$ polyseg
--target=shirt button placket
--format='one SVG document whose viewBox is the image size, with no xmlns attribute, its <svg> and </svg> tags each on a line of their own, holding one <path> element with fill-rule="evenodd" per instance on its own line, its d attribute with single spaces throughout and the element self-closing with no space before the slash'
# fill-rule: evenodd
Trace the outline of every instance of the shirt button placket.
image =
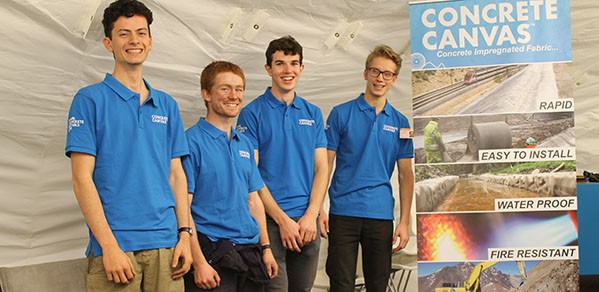
<svg viewBox="0 0 599 292">
<path fill-rule="evenodd" d="M 140 96 L 138 95 L 136 95 L 135 99 L 138 106 L 138 124 L 139 128 L 144 128 L 143 117 L 143 111 L 142 109 L 143 107 L 144 106 L 139 104 Z"/>
<path fill-rule="evenodd" d="M 377 131 L 378 127 L 378 121 L 377 116 L 374 109 L 371 109 L 371 113 L 374 118 L 372 120 L 373 124 L 372 125 L 372 131 L 375 132 Z"/>
<path fill-rule="evenodd" d="M 143 112 L 141 108 L 140 107 L 138 114 L 138 123 L 140 128 L 144 128 L 143 120 L 142 116 L 143 118 Z"/>
<path fill-rule="evenodd" d="M 284 112 L 284 128 L 288 130 L 290 130 L 292 127 L 292 122 L 289 117 L 290 113 L 289 113 L 291 106 L 286 106 Z"/>
</svg>

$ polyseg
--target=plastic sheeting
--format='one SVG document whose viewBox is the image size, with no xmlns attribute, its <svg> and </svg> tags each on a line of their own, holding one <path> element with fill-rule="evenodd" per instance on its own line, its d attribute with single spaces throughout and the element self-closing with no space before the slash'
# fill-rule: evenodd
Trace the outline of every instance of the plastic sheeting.
<svg viewBox="0 0 599 292">
<path fill-rule="evenodd" d="M 78 258 L 82 256 L 87 242 L 87 230 L 71 188 L 70 161 L 64 155 L 64 148 L 67 113 L 73 95 L 81 87 L 101 80 L 106 72 L 112 72 L 113 58 L 102 46 L 101 14 L 109 0 L 66 1 L 0 0 L 0 60 L 0 199 L 0 266 L 16 266 Z M 262 93 L 271 80 L 264 70 L 264 52 L 269 41 L 288 34 L 293 35 L 304 47 L 305 69 L 297 89 L 298 93 L 320 106 L 326 118 L 333 105 L 356 97 L 365 86 L 362 74 L 365 58 L 374 45 L 384 43 L 402 53 L 404 64 L 395 88 L 390 92 L 390 102 L 411 119 L 412 114 L 410 79 L 408 1 L 402 0 L 293 1 L 288 0 L 185 1 L 147 0 L 146 4 L 154 12 L 155 20 L 152 25 L 153 49 L 144 68 L 144 76 L 154 87 L 170 93 L 179 103 L 185 127 L 193 125 L 206 112 L 199 91 L 199 73 L 210 61 L 220 59 L 235 62 L 243 68 L 248 80 L 245 103 Z M 577 164 L 580 170 L 599 171 L 593 148 L 599 109 L 594 98 L 598 89 L 599 31 L 595 18 L 599 13 L 599 2 L 591 0 L 572 0 L 572 19 L 576 120 Z M 324 44 L 340 23 L 357 28 L 352 39 L 348 30 L 339 29 L 339 42 L 330 48 Z M 221 36 L 236 14 L 238 22 L 226 40 Z M 88 29 L 81 29 L 92 15 L 96 15 Z"/>
</svg>

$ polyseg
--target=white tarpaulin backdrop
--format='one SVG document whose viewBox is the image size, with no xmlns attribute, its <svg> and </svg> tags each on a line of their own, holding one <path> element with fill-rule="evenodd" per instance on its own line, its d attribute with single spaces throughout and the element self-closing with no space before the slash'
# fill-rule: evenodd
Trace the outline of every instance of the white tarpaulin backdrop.
<svg viewBox="0 0 599 292">
<path fill-rule="evenodd" d="M 67 114 L 73 95 L 80 87 L 101 81 L 105 73 L 112 71 L 112 56 L 102 46 L 101 15 L 109 0 L 66 0 L 60 1 L 0 0 L 0 146 L 0 266 L 16 266 L 78 258 L 82 257 L 87 241 L 87 230 L 71 188 L 70 161 L 63 155 Z M 271 80 L 264 70 L 264 52 L 269 41 L 288 34 L 293 35 L 304 47 L 305 69 L 297 89 L 298 93 L 320 106 L 326 118 L 333 105 L 356 97 L 365 88 L 362 74 L 365 58 L 372 47 L 380 43 L 388 44 L 401 53 L 405 60 L 396 88 L 390 92 L 390 102 L 411 119 L 411 105 L 408 2 L 404 0 L 348 0 L 342 1 L 240 0 L 232 1 L 198 0 L 176 1 L 146 0 L 146 4 L 154 12 L 155 20 L 152 25 L 153 49 L 145 66 L 144 76 L 154 87 L 168 92 L 178 101 L 186 129 L 206 113 L 199 92 L 199 75 L 204 66 L 214 60 L 228 60 L 238 64 L 244 69 L 248 80 L 245 103 L 262 93 Z M 596 22 L 599 12 L 599 2 L 594 0 L 572 0 L 573 70 L 575 88 L 577 165 L 580 170 L 599 171 L 598 160 L 594 156 L 599 118 L 599 102 L 595 100 L 599 87 L 599 26 Z M 236 23 L 227 38 L 223 38 L 230 21 Z M 340 34 L 336 42 L 335 32 Z"/>
</svg>

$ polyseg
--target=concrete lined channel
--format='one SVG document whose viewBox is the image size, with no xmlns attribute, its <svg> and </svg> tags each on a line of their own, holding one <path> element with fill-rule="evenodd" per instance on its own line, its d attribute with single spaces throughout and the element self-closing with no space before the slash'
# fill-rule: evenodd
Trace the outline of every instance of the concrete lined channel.
<svg viewBox="0 0 599 292">
<path fill-rule="evenodd" d="M 554 173 L 521 174 L 515 175 L 500 175 L 486 174 L 475 176 L 448 176 L 420 181 L 415 184 L 415 193 L 417 212 L 488 211 L 494 209 L 494 200 L 500 198 L 523 198 L 576 196 L 576 172 L 559 172 Z"/>
</svg>

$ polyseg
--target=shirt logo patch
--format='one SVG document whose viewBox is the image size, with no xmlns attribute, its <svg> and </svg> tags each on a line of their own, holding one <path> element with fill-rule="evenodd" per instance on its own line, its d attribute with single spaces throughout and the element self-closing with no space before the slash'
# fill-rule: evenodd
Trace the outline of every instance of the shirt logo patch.
<svg viewBox="0 0 599 292">
<path fill-rule="evenodd" d="M 167 124 L 168 120 L 168 118 L 167 116 L 153 115 L 152 116 L 152 122 L 155 123 Z"/>
<path fill-rule="evenodd" d="M 394 133 L 396 133 L 398 130 L 398 128 L 393 126 L 387 125 L 386 124 L 383 126 L 383 130 L 388 131 Z"/>
<path fill-rule="evenodd" d="M 247 129 L 247 127 L 239 125 L 237 125 L 236 130 L 242 133 L 244 133 Z"/>
<path fill-rule="evenodd" d="M 304 119 L 299 119 L 299 125 L 301 125 L 314 126 L 312 125 L 316 122 L 314 120 Z"/>
<path fill-rule="evenodd" d="M 247 158 L 249 159 L 250 157 L 250 153 L 248 151 L 240 150 L 239 149 L 239 153 L 240 157 Z"/>
<path fill-rule="evenodd" d="M 78 127 L 86 122 L 83 120 L 78 120 L 74 117 L 72 117 L 68 119 L 68 129 L 69 133 L 71 131 L 73 127 Z"/>
</svg>

